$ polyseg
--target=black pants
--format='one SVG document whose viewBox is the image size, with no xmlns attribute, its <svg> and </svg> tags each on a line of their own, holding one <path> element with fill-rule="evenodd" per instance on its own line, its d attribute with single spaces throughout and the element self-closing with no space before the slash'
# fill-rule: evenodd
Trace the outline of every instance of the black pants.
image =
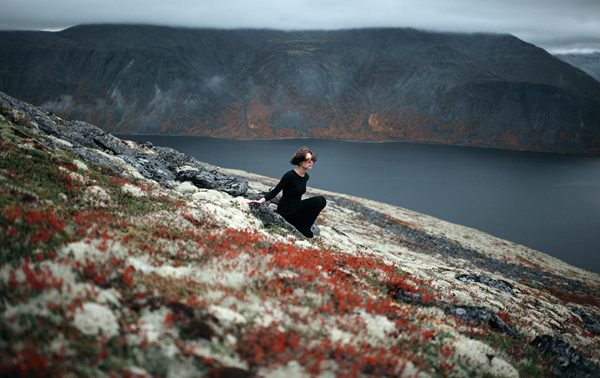
<svg viewBox="0 0 600 378">
<path fill-rule="evenodd" d="M 326 207 L 326 199 L 322 196 L 317 196 L 302 200 L 294 212 L 290 214 L 283 215 L 286 220 L 300 231 L 305 236 L 309 238 L 313 238 L 313 234 L 310 229 L 313 224 L 320 213 Z"/>
</svg>

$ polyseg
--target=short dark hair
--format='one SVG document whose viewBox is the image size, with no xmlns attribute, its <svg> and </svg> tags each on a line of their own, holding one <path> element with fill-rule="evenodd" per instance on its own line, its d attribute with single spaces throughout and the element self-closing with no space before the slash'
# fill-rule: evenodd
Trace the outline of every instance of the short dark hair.
<svg viewBox="0 0 600 378">
<path fill-rule="evenodd" d="M 298 165 L 302 163 L 305 159 L 307 153 L 310 153 L 312 156 L 312 161 L 315 162 L 317 161 L 317 156 L 310 148 L 306 147 L 300 147 L 294 154 L 291 160 L 290 159 L 290 163 L 294 165 Z"/>
</svg>

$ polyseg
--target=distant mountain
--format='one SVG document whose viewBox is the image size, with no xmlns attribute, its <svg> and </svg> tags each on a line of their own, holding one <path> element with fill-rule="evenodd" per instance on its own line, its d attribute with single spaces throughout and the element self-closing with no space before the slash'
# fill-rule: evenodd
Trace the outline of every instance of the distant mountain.
<svg viewBox="0 0 600 378">
<path fill-rule="evenodd" d="M 595 53 L 585 54 L 555 54 L 555 56 L 564 61 L 580 69 L 596 79 L 596 80 L 600 81 L 600 51 Z"/>
<path fill-rule="evenodd" d="M 180 134 L 238 138 L 320 137 L 362 140 L 401 140 L 548 151 L 600 154 L 600 84 L 584 73 L 543 50 L 509 35 L 432 33 L 408 29 L 367 29 L 332 31 L 303 31 L 191 29 L 126 25 L 90 25 L 74 27 L 57 33 L 41 32 L 0 32 L 0 89 L 67 117 L 88 120 L 111 132 Z"/>
</svg>

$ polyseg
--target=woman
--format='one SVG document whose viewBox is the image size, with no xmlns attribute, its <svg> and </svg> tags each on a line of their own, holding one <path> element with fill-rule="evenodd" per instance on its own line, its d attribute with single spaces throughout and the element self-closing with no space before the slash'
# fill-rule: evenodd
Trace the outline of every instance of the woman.
<svg viewBox="0 0 600 378">
<path fill-rule="evenodd" d="M 302 196 L 306 191 L 306 183 L 309 178 L 307 171 L 312 169 L 314 163 L 317 159 L 316 155 L 313 151 L 306 147 L 301 147 L 296 152 L 291 159 L 290 163 L 297 166 L 297 167 L 285 173 L 276 187 L 259 200 L 252 200 L 247 203 L 252 204 L 262 204 L 274 198 L 279 192 L 283 190 L 283 194 L 276 211 L 280 214 L 291 224 L 299 230 L 302 234 L 308 238 L 314 237 L 311 228 L 317 217 L 326 205 L 326 199 L 322 196 L 318 196 L 302 200 Z"/>
</svg>

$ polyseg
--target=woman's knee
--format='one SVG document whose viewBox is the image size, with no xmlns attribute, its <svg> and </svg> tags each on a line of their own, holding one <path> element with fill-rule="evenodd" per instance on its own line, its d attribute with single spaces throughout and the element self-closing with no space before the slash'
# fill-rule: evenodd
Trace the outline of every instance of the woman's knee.
<svg viewBox="0 0 600 378">
<path fill-rule="evenodd" d="M 322 210 L 326 206 L 327 202 L 324 196 L 317 196 L 318 202 Z"/>
</svg>

